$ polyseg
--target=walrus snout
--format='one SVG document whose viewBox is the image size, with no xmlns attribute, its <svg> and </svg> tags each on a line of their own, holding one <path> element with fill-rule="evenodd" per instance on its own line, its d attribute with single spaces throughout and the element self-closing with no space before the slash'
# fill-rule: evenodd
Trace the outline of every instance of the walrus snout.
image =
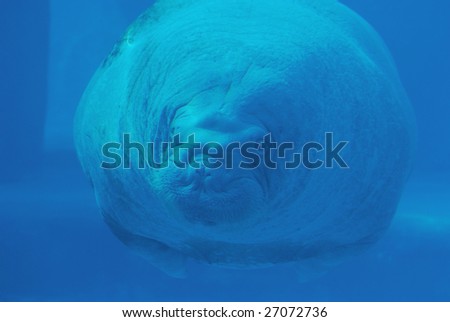
<svg viewBox="0 0 450 322">
<path fill-rule="evenodd" d="M 239 168 L 227 169 L 208 169 L 202 164 L 199 169 L 190 168 L 184 169 L 170 167 L 159 172 L 159 185 L 160 195 L 164 198 L 166 206 L 179 216 L 189 221 L 210 225 L 227 224 L 248 220 L 259 213 L 263 209 L 267 201 L 266 185 L 260 184 L 267 181 L 262 171 L 256 170 L 247 171 Z"/>
<path fill-rule="evenodd" d="M 172 121 L 171 127 L 173 136 L 177 136 L 183 148 L 176 152 L 171 151 L 169 168 L 160 170 L 159 175 L 161 195 L 167 200 L 166 204 L 176 213 L 188 220 L 211 225 L 231 223 L 249 219 L 253 216 L 257 215 L 266 204 L 269 184 L 265 171 L 258 166 L 253 169 L 249 167 L 243 167 L 243 162 L 250 163 L 242 155 L 242 145 L 249 142 L 259 144 L 267 131 L 258 125 L 246 123 L 232 116 L 218 113 L 207 113 L 187 111 L 187 106 L 185 111 L 178 114 Z M 256 148 L 253 153 L 258 153 Z"/>
</svg>

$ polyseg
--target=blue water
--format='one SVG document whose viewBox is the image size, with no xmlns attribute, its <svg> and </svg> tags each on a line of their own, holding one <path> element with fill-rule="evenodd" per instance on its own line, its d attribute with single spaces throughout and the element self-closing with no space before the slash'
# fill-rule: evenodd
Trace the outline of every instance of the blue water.
<svg viewBox="0 0 450 322">
<path fill-rule="evenodd" d="M 125 29 L 152 1 L 101 0 L 76 2 L 65 0 L 43 1 L 22 0 L 3 4 L 0 12 L 3 40 L 0 50 L 1 139 L 0 206 L 0 300 L 9 301 L 318 301 L 450 301 L 450 295 L 450 93 L 450 35 L 449 2 L 442 0 L 427 1 L 342 1 L 370 22 L 384 39 L 393 54 L 403 83 L 416 111 L 419 133 L 416 166 L 406 188 L 395 219 L 383 239 L 367 252 L 340 265 L 321 277 L 306 283 L 298 283 L 293 272 L 284 266 L 248 271 L 227 270 L 193 262 L 188 265 L 189 277 L 180 280 L 168 277 L 131 252 L 114 237 L 100 216 L 93 193 L 79 166 L 72 142 L 73 115 L 82 92 L 95 70 Z"/>
</svg>

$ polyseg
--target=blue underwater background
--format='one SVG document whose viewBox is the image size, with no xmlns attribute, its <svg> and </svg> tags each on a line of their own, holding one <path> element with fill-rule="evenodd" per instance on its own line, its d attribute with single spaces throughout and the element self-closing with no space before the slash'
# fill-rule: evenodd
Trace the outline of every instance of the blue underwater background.
<svg viewBox="0 0 450 322">
<path fill-rule="evenodd" d="M 404 86 L 415 109 L 418 125 L 418 143 L 416 164 L 392 224 L 384 237 L 368 251 L 339 265 L 323 276 L 306 283 L 297 282 L 294 273 L 284 266 L 253 270 L 231 270 L 190 262 L 186 279 L 174 279 L 165 275 L 129 250 L 112 234 L 100 215 L 93 192 L 76 158 L 72 135 L 73 116 L 80 97 L 93 73 L 129 24 L 153 2 L 149 0 L 78 0 L 18 0 L 1 3 L 0 8 L 2 39 L 0 47 L 0 112 L 0 301 L 450 301 L 450 23 L 450 3 L 445 0 L 416 1 L 396 0 L 342 1 L 372 24 L 388 45 L 396 62 Z"/>
</svg>

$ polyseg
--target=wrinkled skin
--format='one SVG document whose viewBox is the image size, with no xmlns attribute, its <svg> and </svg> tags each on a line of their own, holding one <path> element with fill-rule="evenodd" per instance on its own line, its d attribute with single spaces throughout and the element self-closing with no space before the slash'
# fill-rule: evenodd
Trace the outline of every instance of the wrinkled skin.
<svg viewBox="0 0 450 322">
<path fill-rule="evenodd" d="M 381 40 L 368 24 L 347 8 L 335 1 L 285 0 L 281 1 L 221 0 L 173 1 L 166 0 L 158 3 L 132 25 L 97 72 L 83 96 L 75 120 L 75 137 L 79 158 L 94 187 L 98 202 L 106 221 L 121 240 L 147 258 L 156 266 L 174 276 L 183 276 L 185 259 L 190 257 L 213 264 L 237 268 L 249 268 L 284 263 L 294 263 L 313 271 L 362 250 L 378 239 L 388 226 L 395 212 L 402 188 L 410 170 L 414 131 L 414 123 L 410 105 L 400 83 L 390 56 Z M 350 141 L 344 155 L 350 169 L 321 169 L 313 171 L 301 167 L 295 170 L 258 168 L 254 170 L 196 169 L 127 169 L 105 170 L 101 168 L 103 144 L 110 142 L 122 142 L 123 133 L 129 133 L 135 142 L 162 142 L 179 133 L 184 138 L 195 132 L 197 141 L 226 143 L 257 140 L 269 132 L 279 142 L 293 142 L 298 147 L 311 140 L 322 142 L 325 132 L 333 132 L 336 139 Z"/>
</svg>

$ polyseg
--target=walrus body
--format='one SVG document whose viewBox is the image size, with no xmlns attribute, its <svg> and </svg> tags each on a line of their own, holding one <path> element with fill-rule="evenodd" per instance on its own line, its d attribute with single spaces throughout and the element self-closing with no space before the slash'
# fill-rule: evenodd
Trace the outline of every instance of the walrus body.
<svg viewBox="0 0 450 322">
<path fill-rule="evenodd" d="M 412 112 L 390 56 L 381 40 L 366 22 L 337 1 L 269 0 L 201 0 L 177 1 L 161 0 L 134 23 L 99 69 L 85 92 L 76 116 L 75 135 L 79 158 L 94 187 L 99 205 L 107 222 L 122 241 L 150 259 L 153 264 L 175 277 L 184 275 L 184 260 L 190 257 L 213 264 L 237 268 L 249 268 L 284 263 L 328 263 L 365 248 L 378 239 L 388 226 L 395 211 L 405 181 L 410 170 L 414 131 Z M 181 169 L 172 165 L 165 169 L 102 169 L 102 147 L 109 142 L 122 142 L 125 132 L 138 142 L 163 142 L 178 134 L 185 138 L 193 133 L 200 142 L 216 142 L 223 144 L 261 139 L 262 135 L 269 133 L 279 142 L 291 142 L 298 146 L 310 141 L 323 141 L 324 132 L 333 132 L 336 139 L 350 142 L 344 153 L 349 169 L 338 168 L 311 170 L 300 167 L 292 171 L 280 166 L 275 169 L 260 167 L 254 170 L 234 169 Z"/>
</svg>

